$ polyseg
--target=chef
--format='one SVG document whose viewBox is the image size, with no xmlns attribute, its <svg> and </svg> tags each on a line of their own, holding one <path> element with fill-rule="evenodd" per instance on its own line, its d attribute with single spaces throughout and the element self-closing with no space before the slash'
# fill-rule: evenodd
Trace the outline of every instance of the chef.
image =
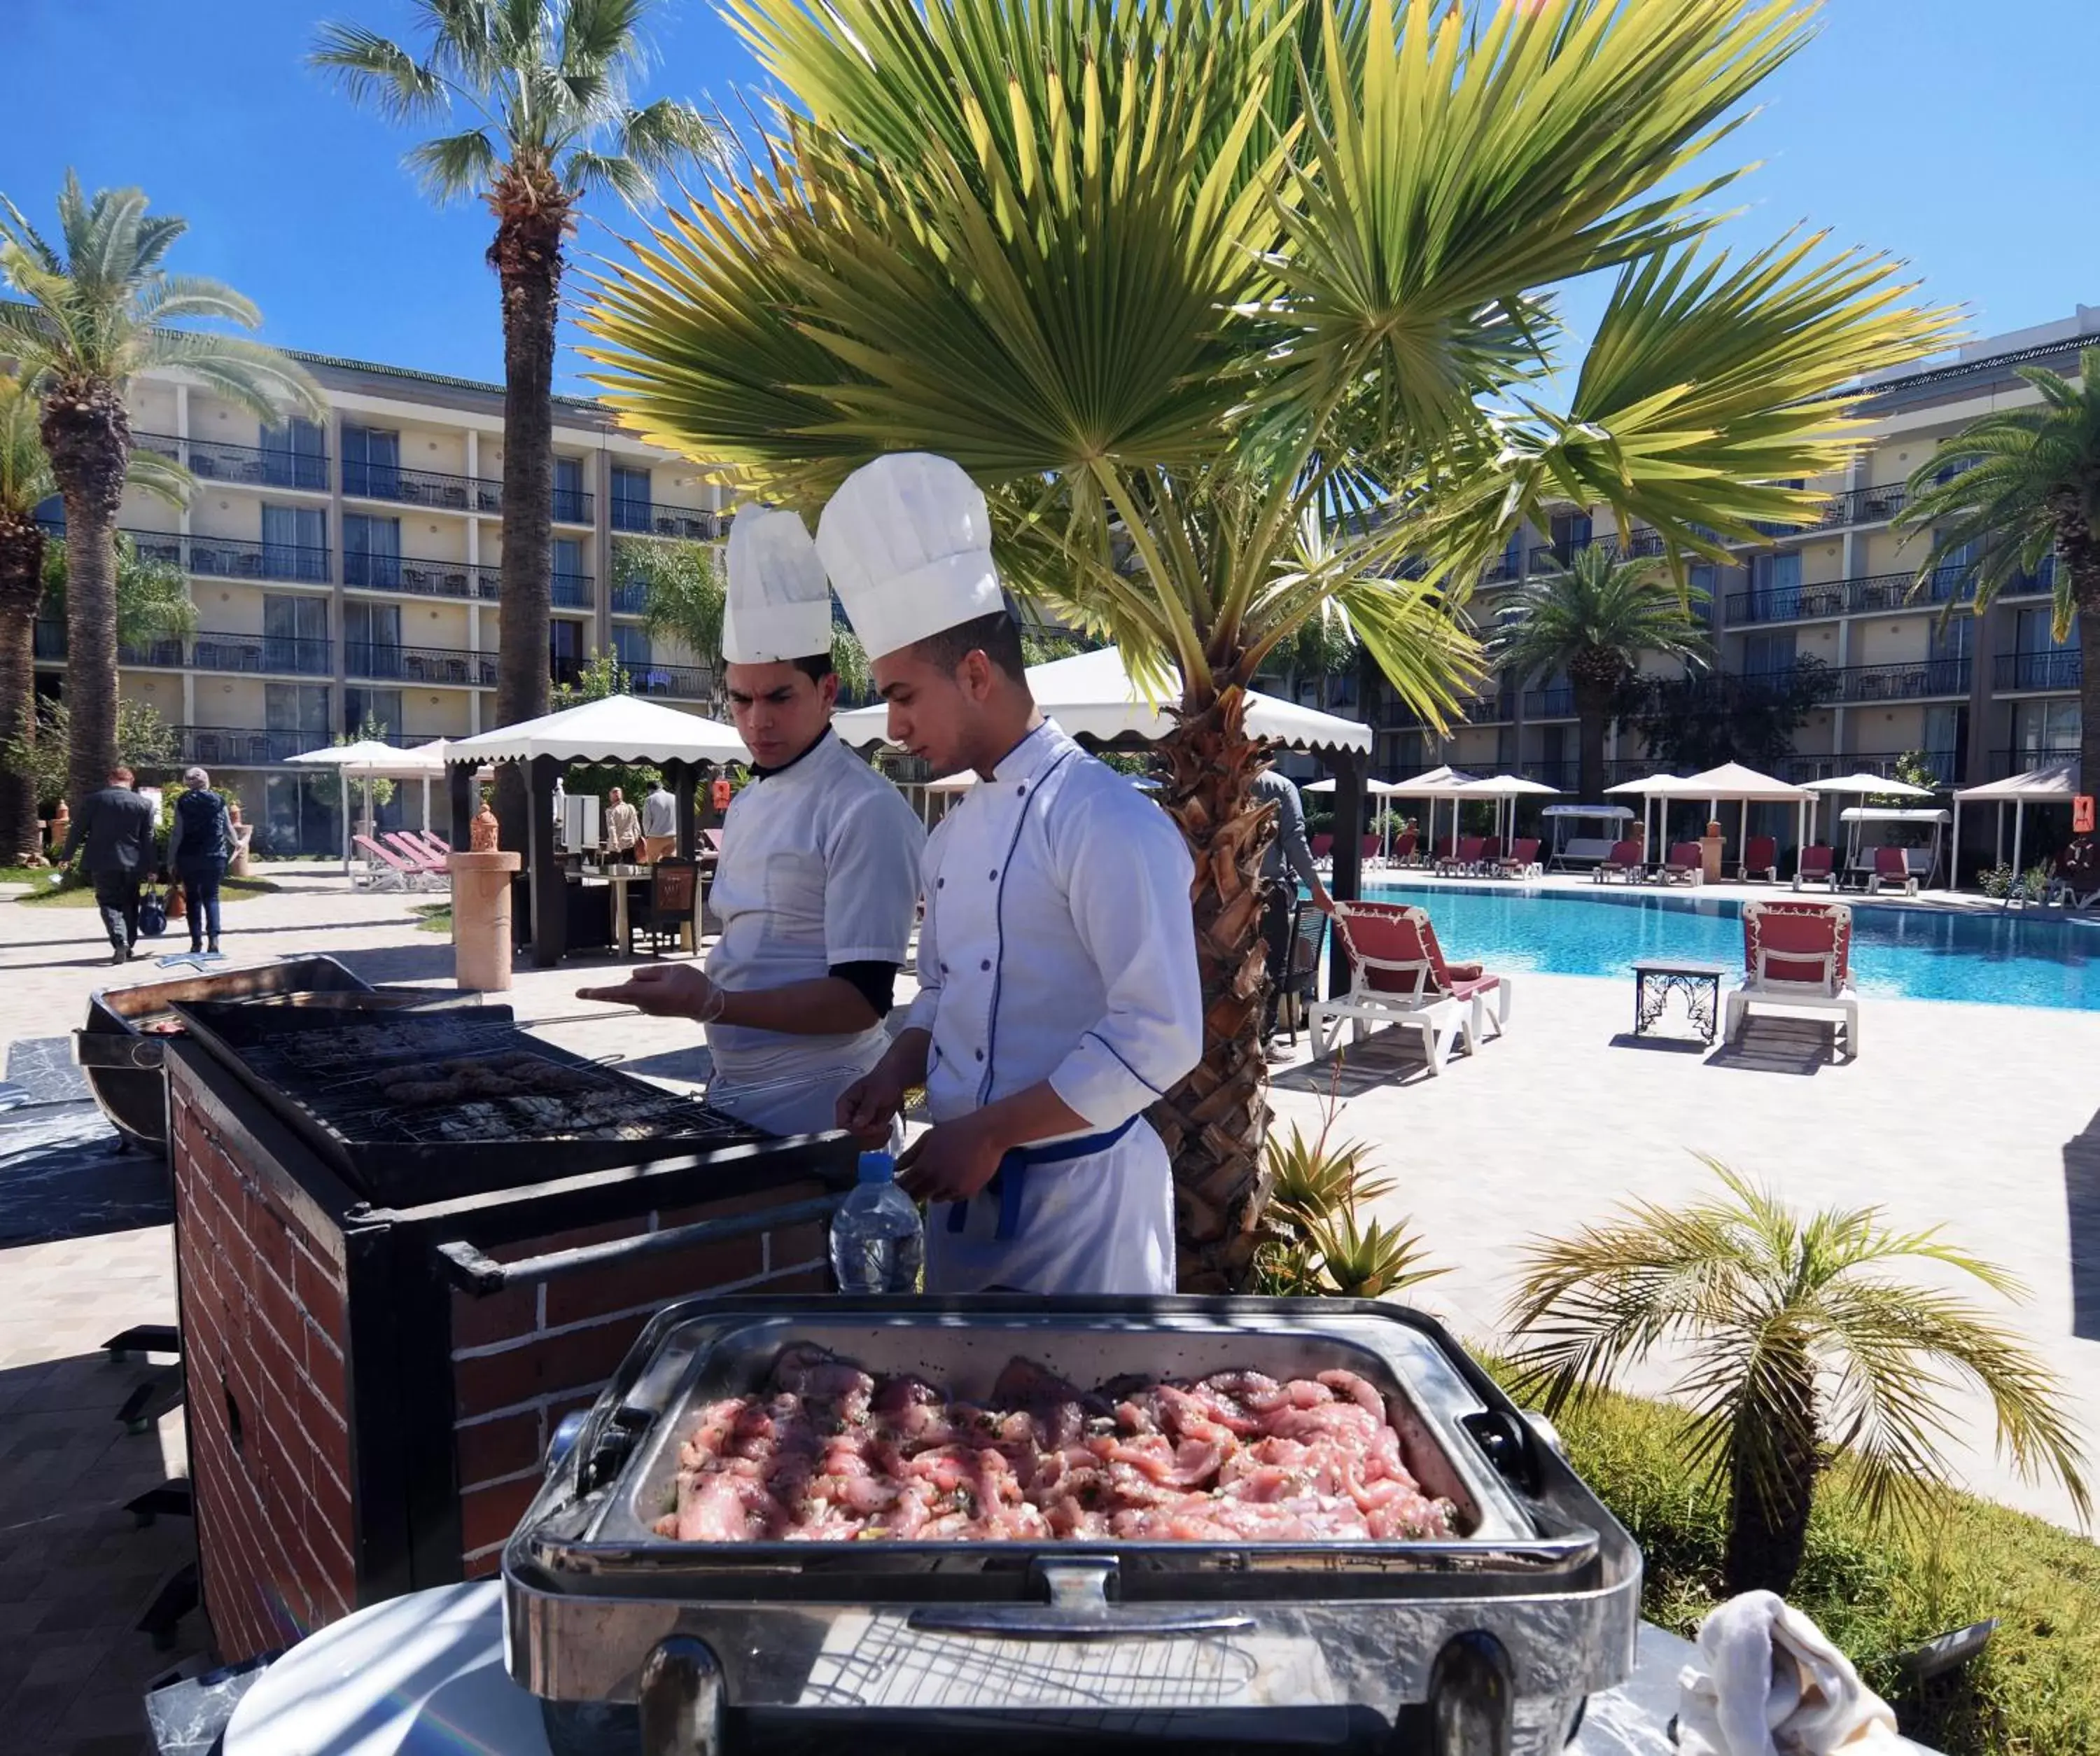
<svg viewBox="0 0 2100 1756">
<path fill-rule="evenodd" d="M 832 607 L 825 573 L 802 520 L 791 511 L 746 508 L 738 510 L 729 537 L 723 646 L 726 687 L 735 726 L 753 759 L 751 782 L 737 793 L 724 821 L 717 871 L 708 899 L 722 929 L 702 971 L 682 964 L 639 968 L 620 986 L 580 990 L 580 997 L 630 1003 L 654 1015 L 690 1017 L 704 1023 L 716 1071 L 708 1101 L 755 1127 L 786 1136 L 832 1128 L 840 1095 L 876 1063 L 890 1041 L 884 1025 L 913 927 L 924 833 L 897 788 L 845 745 L 829 726 L 838 687 L 831 656 Z"/>
<path fill-rule="evenodd" d="M 901 1185 L 929 1202 L 927 1289 L 1143 1295 L 1175 1290 L 1174 1211 L 1168 1155 L 1142 1114 L 1200 1059 L 1202 1018 L 1190 897 L 1192 863 L 1179 831 L 1158 806 L 1042 716 L 1029 692 L 1019 639 L 992 563 L 986 501 L 960 465 L 927 454 L 885 457 L 851 475 L 823 513 L 817 544 L 889 705 L 888 735 L 944 775 L 973 770 L 979 780 L 943 818 L 925 848 L 918 994 L 893 1048 L 840 1101 L 839 1125 L 865 1132 L 888 1123 L 908 1088 L 924 1083 L 934 1124 L 900 1160 Z"/>
</svg>

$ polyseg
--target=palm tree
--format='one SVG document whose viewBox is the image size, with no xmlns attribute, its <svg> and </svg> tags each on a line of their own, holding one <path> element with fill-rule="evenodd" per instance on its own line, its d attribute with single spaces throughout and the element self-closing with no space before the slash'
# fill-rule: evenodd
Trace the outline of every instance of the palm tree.
<svg viewBox="0 0 2100 1756">
<path fill-rule="evenodd" d="M 1756 540 L 1753 519 L 1808 520 L 1818 498 L 1778 484 L 1837 465 L 1858 443 L 1851 399 L 1811 400 L 1862 369 L 1919 357 L 1951 320 L 1908 306 L 1889 263 L 1795 240 L 1730 271 L 1699 247 L 1699 201 L 1735 172 L 1687 176 L 1758 82 L 1805 41 L 1807 11 L 1717 0 L 1544 0 L 1485 15 L 1436 0 L 1044 0 L 776 6 L 730 0 L 735 24 L 785 94 L 750 161 L 715 170 L 704 193 L 598 282 L 586 351 L 622 421 L 660 443 L 726 462 L 747 492 L 813 513 L 845 473 L 883 451 L 920 448 L 955 458 L 986 488 L 1008 582 L 1177 696 L 1180 724 L 1162 746 L 1162 795 L 1197 858 L 1194 910 L 1207 1006 L 1205 1061 L 1154 1114 L 1176 1155 L 1185 1286 L 1240 1285 L 1255 1250 L 1266 1111 L 1256 871 L 1273 822 L 1248 791 L 1268 754 L 1245 734 L 1246 690 L 1276 648 L 1335 604 L 1401 696 L 1440 729 L 1478 673 L 1478 647 L 1458 619 L 1473 572 L 1547 496 L 1582 497 L 1657 526 L 1673 566 L 1727 537 Z M 1524 398 L 1566 348 L 1549 291 L 1560 280 L 1611 268 L 1621 277 L 1565 413 Z"/>
<path fill-rule="evenodd" d="M 576 227 L 580 204 L 593 189 L 607 188 L 633 206 L 651 197 L 655 177 L 690 156 L 715 152 L 717 130 L 690 105 L 667 98 L 635 108 L 629 86 L 644 66 L 644 29 L 657 0 L 412 0 L 411 11 L 428 40 L 421 55 L 364 26 L 335 22 L 321 26 L 310 61 L 330 73 L 354 101 L 370 104 L 395 124 L 464 121 L 466 126 L 421 142 L 404 162 L 437 202 L 480 196 L 496 222 L 488 258 L 500 281 L 505 378 L 497 714 L 503 725 L 536 717 L 549 710 L 554 455 L 551 388 L 565 239 Z M 519 845 L 525 803 L 522 774 L 499 774 L 496 803 L 511 845 Z"/>
<path fill-rule="evenodd" d="M 1506 602 L 1490 647 L 1502 669 L 1520 680 L 1565 673 L 1571 685 L 1578 723 L 1579 796 L 1598 799 L 1604 786 L 1605 739 L 1616 696 L 1648 653 L 1696 664 L 1710 653 L 1705 629 L 1661 563 L 1648 558 L 1621 563 L 1609 543 L 1593 543 L 1573 553 L 1564 570 L 1526 578 Z"/>
<path fill-rule="evenodd" d="M 138 188 L 99 190 L 90 201 L 69 170 L 58 201 L 59 247 L 45 240 L 13 201 L 0 196 L 0 273 L 28 302 L 0 304 L 0 355 L 11 356 L 23 383 L 40 399 L 38 430 L 65 510 L 68 596 L 68 794 L 75 805 L 104 783 L 115 756 L 117 674 L 113 530 L 127 480 L 178 498 L 186 489 L 187 474 L 155 454 L 133 452 L 125 393 L 133 376 L 152 369 L 177 369 L 267 421 L 293 408 L 318 416 L 324 404 L 306 372 L 279 352 L 245 338 L 168 328 L 179 320 L 218 320 L 255 329 L 261 314 L 246 298 L 213 280 L 167 273 L 162 264 L 188 223 L 176 215 L 148 217 L 147 196 Z"/>
<path fill-rule="evenodd" d="M 1955 1425 L 1946 1403 L 1961 1386 L 1983 1390 L 1993 1405 L 1998 1445 L 2029 1478 L 2047 1468 L 2064 1483 L 2081 1518 L 2090 1512 L 2078 1436 L 2058 1381 L 2034 1354 L 1972 1303 L 1885 1273 L 1890 1264 L 1918 1260 L 1961 1271 L 2005 1296 L 2020 1295 L 2015 1278 L 1941 1240 L 1939 1230 L 1894 1231 L 1879 1208 L 1822 1210 L 1804 1220 L 1747 1179 L 1709 1159 L 1726 1191 L 1678 1212 L 1642 1202 L 1568 1239 L 1539 1242 L 1527 1251 L 1509 1321 L 1524 1343 L 1515 1357 L 1524 1389 L 1545 1392 L 1549 1413 L 1663 1346 L 1683 1353 L 1688 1453 L 1728 1490 L 1731 1520 L 1724 1563 L 1726 1590 L 1787 1591 L 1801 1561 L 1816 1483 L 1834 1454 L 1848 1454 L 1870 1513 L 1917 1514 L 1946 1471 L 1943 1445 Z"/>
<path fill-rule="evenodd" d="M 18 377 L 0 373 L 0 748 L 34 742 L 33 627 L 42 593 L 46 538 L 35 518 L 38 508 L 56 488 L 37 427 L 36 404 Z M 42 854 L 37 802 L 33 787 L 20 764 L 0 761 L 0 864 L 20 865 Z"/>
<path fill-rule="evenodd" d="M 1980 615 L 2009 584 L 2033 576 L 2054 557 L 2053 638 L 2062 642 L 2076 623 L 2080 649 L 2080 775 L 2089 792 L 2100 779 L 2100 346 L 2082 348 L 2077 384 L 2039 366 L 2020 368 L 2018 374 L 2041 395 L 2040 404 L 1991 413 L 1939 443 L 1910 478 L 1900 527 L 1931 529 L 1935 540 L 1918 571 L 1920 589 L 1957 554 L 1960 571 L 1975 581 L 1975 611 Z"/>
</svg>

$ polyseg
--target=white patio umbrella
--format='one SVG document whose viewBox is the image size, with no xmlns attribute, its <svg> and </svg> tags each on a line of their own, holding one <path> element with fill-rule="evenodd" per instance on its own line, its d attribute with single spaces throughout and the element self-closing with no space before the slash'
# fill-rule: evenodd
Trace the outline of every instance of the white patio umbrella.
<svg viewBox="0 0 2100 1756">
<path fill-rule="evenodd" d="M 1673 800 L 1706 800 L 1710 819 L 1718 820 L 1718 805 L 1723 801 L 1740 802 L 1743 812 L 1738 844 L 1739 854 L 1747 840 L 1747 813 L 1750 802 L 1789 802 L 1796 804 L 1798 843 L 1805 836 L 1807 805 L 1815 796 L 1807 790 L 1732 761 L 1676 781 L 1657 776 L 1630 788 L 1665 802 Z"/>
<path fill-rule="evenodd" d="M 421 771 L 408 751 L 372 739 L 362 739 L 350 743 L 326 746 L 288 757 L 289 764 L 321 768 L 333 767 L 338 772 L 342 814 L 342 863 L 346 877 L 350 871 L 351 834 L 347 783 L 353 773 L 361 779 L 412 776 Z M 369 833 L 369 789 L 365 833 Z"/>
<path fill-rule="evenodd" d="M 1955 792 L 1952 838 L 1955 862 L 1958 869 L 1960 814 L 1963 802 L 1995 802 L 1998 807 L 1996 861 L 2004 864 L 2004 805 L 2010 801 L 2015 807 L 2012 867 L 2016 875 L 2020 870 L 2025 806 L 2029 801 L 2041 805 L 2069 803 L 2080 794 L 2080 764 L 2074 761 L 2014 774 L 2003 779 Z"/>
<path fill-rule="evenodd" d="M 1397 784 L 1368 777 L 1363 782 L 1366 794 L 1377 796 L 1390 796 L 1400 790 Z M 1330 776 L 1306 784 L 1300 788 L 1301 792 L 1330 794 L 1338 791 L 1338 780 Z M 1383 844 L 1383 857 L 1390 861 L 1392 836 L 1391 816 L 1388 814 L 1385 823 Z"/>
<path fill-rule="evenodd" d="M 615 695 L 450 743 L 445 753 L 448 762 L 531 761 L 542 757 L 576 762 L 749 762 L 750 754 L 733 726 L 658 703 L 628 695 Z"/>
<path fill-rule="evenodd" d="M 1807 790 L 1819 796 L 1811 803 L 1809 815 L 1809 834 L 1812 836 L 1815 831 L 1821 796 L 1880 796 L 1930 800 L 1935 796 L 1933 790 L 1893 779 L 1885 779 L 1861 771 L 1848 774 L 1826 778 L 1804 783 Z"/>
<path fill-rule="evenodd" d="M 1454 796 L 1463 798 L 1484 797 L 1496 801 L 1496 832 L 1498 837 L 1503 835 L 1502 806 L 1506 801 L 1509 808 L 1509 830 L 1513 835 L 1515 800 L 1521 796 L 1557 796 L 1559 789 L 1529 779 L 1506 773 L 1457 784 L 1449 789 Z"/>
<path fill-rule="evenodd" d="M 1443 764 L 1405 780 L 1388 785 L 1388 796 L 1427 800 L 1430 815 L 1424 845 L 1432 854 L 1435 848 L 1436 807 L 1438 800 L 1453 796 L 1456 787 L 1472 782 L 1478 777 Z M 1454 798 L 1453 836 L 1455 843 L 1458 801 Z"/>
<path fill-rule="evenodd" d="M 1679 785 L 1683 778 L 1662 773 L 1618 783 L 1604 789 L 1607 796 L 1639 796 L 1643 799 L 1642 814 L 1643 855 L 1653 860 L 1657 844 L 1667 829 L 1667 801 L 1672 795 L 1668 790 Z M 1657 833 L 1651 836 L 1649 818 L 1650 801 L 1660 801 L 1661 821 L 1656 827 Z"/>
</svg>

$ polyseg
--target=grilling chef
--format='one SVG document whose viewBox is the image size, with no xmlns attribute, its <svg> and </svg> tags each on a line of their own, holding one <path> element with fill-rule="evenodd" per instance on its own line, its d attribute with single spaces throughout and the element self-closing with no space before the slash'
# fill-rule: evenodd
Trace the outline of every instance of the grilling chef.
<svg viewBox="0 0 2100 1756">
<path fill-rule="evenodd" d="M 884 1026 L 913 926 L 924 832 L 897 788 L 849 749 L 829 728 L 839 684 L 832 667 L 831 598 L 824 571 L 801 518 L 792 511 L 743 507 L 735 514 L 727 548 L 727 598 L 722 636 L 726 686 L 737 730 L 752 756 L 752 779 L 728 808 L 711 902 L 723 926 L 704 971 L 681 964 L 638 969 L 620 986 L 579 990 L 580 998 L 630 1003 L 654 1015 L 690 1017 L 704 1023 L 716 1071 L 708 1101 L 755 1127 L 786 1136 L 831 1129 L 840 1095 L 875 1065 L 890 1040 Z"/>
<path fill-rule="evenodd" d="M 1159 1294 L 1175 1289 L 1173 1202 L 1167 1152 L 1141 1113 L 1193 1067 L 1202 1052 L 1202 1008 L 1190 900 L 1192 863 L 1179 831 L 1158 807 L 1043 716 L 1029 693 L 1018 637 L 993 565 L 985 498 L 957 464 L 929 454 L 881 457 L 850 476 L 823 513 L 817 544 L 889 704 L 888 734 L 944 775 L 972 769 L 979 779 L 935 829 L 924 853 L 918 993 L 894 1045 L 839 1102 L 839 1125 L 863 1132 L 889 1124 L 907 1088 L 924 1083 L 934 1125 L 900 1159 L 901 1186 L 929 1202 L 928 1291 Z"/>
</svg>

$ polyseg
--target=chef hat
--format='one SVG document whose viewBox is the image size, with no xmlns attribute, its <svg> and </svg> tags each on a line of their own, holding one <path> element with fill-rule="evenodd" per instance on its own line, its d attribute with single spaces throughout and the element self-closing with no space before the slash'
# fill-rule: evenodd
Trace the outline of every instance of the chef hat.
<svg viewBox="0 0 2100 1756">
<path fill-rule="evenodd" d="M 829 653 L 832 644 L 832 611 L 825 570 L 801 518 L 793 511 L 745 505 L 735 514 L 726 549 L 727 586 L 721 638 L 722 657 L 731 664 L 761 664 Z"/>
<path fill-rule="evenodd" d="M 848 477 L 823 510 L 816 543 L 849 618 L 871 659 L 878 659 L 930 635 L 1004 609 L 1004 600 L 991 558 L 990 521 L 983 494 L 960 465 L 946 457 L 920 452 L 885 455 Z"/>
</svg>

